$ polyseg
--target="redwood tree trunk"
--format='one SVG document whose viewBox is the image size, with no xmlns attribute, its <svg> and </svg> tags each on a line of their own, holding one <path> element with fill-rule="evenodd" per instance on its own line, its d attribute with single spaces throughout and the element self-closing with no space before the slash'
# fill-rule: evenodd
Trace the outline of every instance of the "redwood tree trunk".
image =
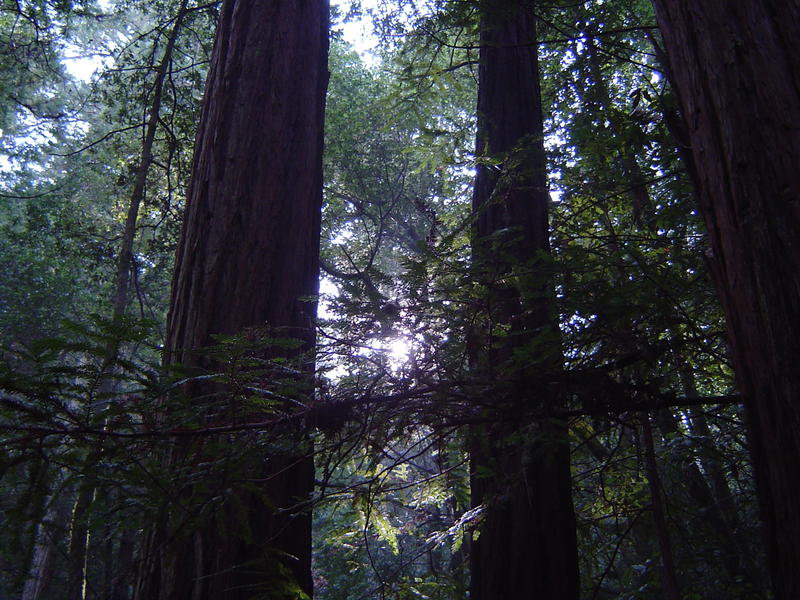
<svg viewBox="0 0 800 600">
<path fill-rule="evenodd" d="M 711 271 L 725 311 L 736 376 L 745 404 L 758 491 L 776 597 L 781 600 L 800 598 L 800 502 L 800 369 L 796 363 L 800 354 L 800 109 L 800 5 L 794 0 L 750 0 L 742 3 L 723 0 L 653 0 L 688 132 L 695 168 L 697 196 L 709 231 Z"/>
<path fill-rule="evenodd" d="M 214 334 L 232 334 L 267 327 L 279 336 L 303 341 L 300 350 L 263 350 L 262 358 L 288 357 L 313 350 L 315 303 L 308 299 L 318 292 L 324 104 L 327 82 L 328 0 L 271 0 L 267 2 L 224 0 L 196 142 L 192 176 L 172 289 L 167 341 L 168 361 L 213 370 L 219 366 L 199 350 L 214 343 Z M 236 467 L 240 476 L 230 478 L 219 493 L 226 500 L 181 522 L 175 508 L 150 541 L 150 562 L 139 584 L 139 599 L 232 599 L 261 597 L 283 600 L 311 593 L 311 513 L 297 506 L 312 493 L 314 473 L 310 443 L 300 432 L 283 430 L 277 433 L 286 437 L 285 449 Z M 208 384 L 194 383 L 187 390 L 201 411 L 210 409 L 207 405 Z M 208 450 L 179 451 L 184 461 Z M 215 424 L 231 416 L 217 412 Z"/>
<path fill-rule="evenodd" d="M 470 358 L 477 377 L 487 384 L 483 406 L 489 425 L 472 429 L 472 504 L 485 506 L 480 533 L 471 548 L 471 600 L 531 599 L 576 600 L 579 586 L 575 522 L 571 491 L 570 461 L 565 423 L 555 420 L 537 422 L 524 416 L 527 412 L 557 400 L 545 384 L 549 372 L 556 381 L 562 364 L 558 325 L 552 314 L 552 287 L 543 255 L 549 254 L 546 175 L 533 2 L 496 0 L 484 2 L 481 26 L 481 48 L 479 74 L 477 152 L 479 159 L 473 201 L 475 220 L 473 254 L 476 275 L 485 289 L 486 317 Z"/>
</svg>

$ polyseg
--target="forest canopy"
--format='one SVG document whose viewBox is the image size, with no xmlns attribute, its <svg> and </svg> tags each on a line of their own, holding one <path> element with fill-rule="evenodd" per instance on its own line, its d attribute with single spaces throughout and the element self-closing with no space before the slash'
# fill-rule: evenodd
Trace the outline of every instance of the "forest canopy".
<svg viewBox="0 0 800 600">
<path fill-rule="evenodd" d="M 0 0 L 0 598 L 31 600 L 301 599 L 490 600 L 513 597 L 576 600 L 790 600 L 800 593 L 800 508 L 794 505 L 800 456 L 799 376 L 794 368 L 800 345 L 800 183 L 795 170 L 800 150 L 800 9 L 774 0 L 756 0 L 741 8 L 710 0 L 702 8 L 688 0 L 338 0 L 269 1 Z"/>
</svg>

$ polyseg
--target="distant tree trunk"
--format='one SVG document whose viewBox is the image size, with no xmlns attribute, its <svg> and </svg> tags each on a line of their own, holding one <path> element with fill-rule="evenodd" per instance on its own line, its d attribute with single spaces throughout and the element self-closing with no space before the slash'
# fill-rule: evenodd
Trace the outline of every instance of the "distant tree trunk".
<svg viewBox="0 0 800 600">
<path fill-rule="evenodd" d="M 709 264 L 725 312 L 736 378 L 745 403 L 758 492 L 774 588 L 778 600 L 800 599 L 800 502 L 800 371 L 797 366 L 800 349 L 800 129 L 800 7 L 795 0 L 751 0 L 746 2 L 675 0 L 653 0 L 687 130 L 693 158 L 697 193 L 711 243 Z"/>
<path fill-rule="evenodd" d="M 173 25 L 167 36 L 164 52 L 160 62 L 156 68 L 152 91 L 153 96 L 149 108 L 140 157 L 135 173 L 134 184 L 128 208 L 117 260 L 114 295 L 112 299 L 112 314 L 115 321 L 120 319 L 124 314 L 128 300 L 133 262 L 133 249 L 140 206 L 145 197 L 147 177 L 153 160 L 153 147 L 161 115 L 161 109 L 165 83 L 173 58 L 173 53 L 184 19 L 188 12 L 188 0 L 182 0 L 175 16 Z M 116 357 L 116 349 L 114 349 L 112 360 Z"/>
<path fill-rule="evenodd" d="M 661 480 L 659 476 L 652 429 L 648 415 L 643 415 L 642 424 L 642 435 L 644 443 L 645 472 L 651 499 L 651 508 L 661 561 L 661 570 L 662 592 L 664 600 L 680 600 L 682 596 L 679 589 L 673 550 L 666 519 L 666 512 L 662 498 L 662 489 Z"/>
<path fill-rule="evenodd" d="M 716 540 L 716 547 L 722 564 L 726 570 L 731 582 L 745 581 L 751 584 L 753 589 L 746 592 L 752 600 L 758 597 L 755 580 L 751 578 L 743 567 L 746 558 L 737 542 L 736 529 L 729 518 L 730 514 L 725 506 L 715 497 L 707 478 L 714 480 L 714 471 L 708 470 L 709 461 L 703 456 L 696 458 L 694 454 L 687 452 L 680 460 L 681 473 L 683 477 L 683 485 L 696 506 L 700 520 L 696 531 L 710 540 Z M 662 410 L 657 413 L 656 418 L 662 436 L 667 439 L 682 435 L 676 415 L 670 410 Z M 696 459 L 704 466 L 703 472 L 698 466 Z M 693 397 L 690 393 L 686 397 Z M 706 449 L 705 456 L 709 453 Z M 735 511 L 735 507 L 729 507 Z"/>
<path fill-rule="evenodd" d="M 164 86 L 173 57 L 173 51 L 187 11 L 188 0 L 182 0 L 170 31 L 167 36 L 163 55 L 157 67 L 152 91 L 153 95 L 148 112 L 141 152 L 127 213 L 118 255 L 112 300 L 112 319 L 117 327 L 125 313 L 129 295 L 136 228 L 140 206 L 145 197 L 145 186 L 149 169 L 153 160 L 153 147 L 160 119 Z M 89 542 L 90 530 L 88 521 L 96 495 L 95 481 L 85 475 L 80 481 L 74 504 L 68 551 L 66 600 L 84 600 L 86 593 L 86 563 L 89 552 Z M 109 376 L 120 353 L 119 339 L 112 339 L 107 343 L 102 369 Z M 98 396 L 106 397 L 113 391 L 114 377 L 108 376 L 101 381 Z M 85 462 L 85 471 L 93 468 L 98 462 L 103 452 L 101 447 L 90 453 Z"/>
<path fill-rule="evenodd" d="M 315 339 L 313 296 L 318 292 L 324 103 L 327 83 L 328 0 L 272 0 L 268 2 L 224 0 L 196 141 L 193 169 L 172 289 L 167 341 L 168 361 L 213 370 L 216 364 L 198 350 L 213 344 L 215 334 L 235 334 L 266 326 L 280 335 L 302 341 L 300 350 L 265 350 L 262 358 L 288 357 L 312 350 Z M 147 563 L 136 594 L 139 599 L 202 600 L 260 598 L 287 600 L 311 593 L 311 512 L 293 507 L 310 496 L 315 476 L 309 441 L 298 431 L 286 432 L 288 449 L 282 454 L 259 457 L 241 468 L 245 480 L 226 482 L 225 502 L 190 519 L 188 531 L 170 530 L 175 521 L 162 522 L 162 534 L 151 537 Z M 201 412 L 210 386 L 194 382 L 187 390 Z"/>
<path fill-rule="evenodd" d="M 68 554 L 66 600 L 83 600 L 86 586 L 86 563 L 90 532 L 89 525 L 89 511 L 95 491 L 95 487 L 91 479 L 83 479 L 80 483 L 73 509 Z"/>
<path fill-rule="evenodd" d="M 556 380 L 563 364 L 557 323 L 552 313 L 552 285 L 543 255 L 549 254 L 546 175 L 533 2 L 494 0 L 483 3 L 479 76 L 477 153 L 479 160 L 472 206 L 476 221 L 473 233 L 473 257 L 476 275 L 485 289 L 486 321 L 479 327 L 470 357 L 477 377 L 487 383 L 483 406 L 490 425 L 475 427 L 472 432 L 472 504 L 486 506 L 479 536 L 471 546 L 471 600 L 504 600 L 509 598 L 577 600 L 579 585 L 575 520 L 571 492 L 570 459 L 565 423 L 555 420 L 536 422 L 523 416 L 529 410 L 559 401 L 546 384 L 548 372 Z"/>
<path fill-rule="evenodd" d="M 129 587 L 134 575 L 134 554 L 135 546 L 133 533 L 130 531 L 123 531 L 119 536 L 119 546 L 116 552 L 113 563 L 114 570 L 112 574 L 111 584 L 108 596 L 108 600 L 126 600 L 130 598 Z"/>
<path fill-rule="evenodd" d="M 762 584 L 764 577 L 761 555 L 753 556 L 742 543 L 741 534 L 744 530 L 737 505 L 723 465 L 718 458 L 718 450 L 705 413 L 700 407 L 688 408 L 692 444 L 696 447 L 696 460 L 687 460 L 683 467 L 687 482 L 687 488 L 698 506 L 703 509 L 703 517 L 709 528 L 714 530 L 721 541 L 721 559 L 733 581 L 742 581 L 749 586 L 747 592 L 753 600 L 764 597 L 767 587 Z M 699 398 L 691 368 L 679 358 L 678 368 L 684 395 L 689 398 Z M 678 431 L 677 419 L 671 412 L 668 421 L 661 421 L 660 425 L 665 436 Z"/>
<path fill-rule="evenodd" d="M 57 498 L 51 497 L 48 501 L 48 509 L 42 521 L 37 525 L 31 565 L 23 585 L 21 600 L 40 600 L 44 595 L 53 577 L 54 569 L 54 561 L 62 536 L 61 532 L 65 529 L 69 519 L 68 509 L 70 504 L 63 501 L 59 502 Z"/>
</svg>

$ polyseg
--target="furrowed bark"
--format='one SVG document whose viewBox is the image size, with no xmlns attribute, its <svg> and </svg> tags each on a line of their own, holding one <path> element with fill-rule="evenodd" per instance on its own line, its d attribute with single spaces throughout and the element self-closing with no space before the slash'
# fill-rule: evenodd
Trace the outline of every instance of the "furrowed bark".
<svg viewBox="0 0 800 600">
<path fill-rule="evenodd" d="M 800 505 L 796 500 L 800 483 L 800 370 L 796 367 L 800 349 L 800 170 L 797 166 L 800 147 L 800 4 L 783 0 L 754 0 L 747 2 L 672 0 L 653 0 L 669 63 L 672 82 L 679 98 L 693 160 L 696 191 L 710 240 L 709 265 L 724 309 L 736 378 L 744 401 L 769 562 L 776 598 L 784 600 L 800 597 Z"/>
<path fill-rule="evenodd" d="M 171 295 L 166 361 L 203 371 L 218 371 L 222 364 L 202 351 L 220 335 L 246 335 L 267 329 L 277 336 L 299 340 L 299 349 L 267 348 L 257 354 L 263 360 L 305 357 L 305 375 L 298 375 L 298 386 L 310 383 L 315 335 L 314 321 L 318 286 L 324 104 L 327 81 L 328 5 L 326 0 L 277 0 L 266 2 L 227 0 L 223 4 L 195 147 L 193 169 Z M 306 503 L 313 489 L 314 473 L 311 444 L 300 426 L 271 432 L 286 444 L 285 450 L 256 455 L 231 466 L 239 478 L 205 484 L 219 487 L 218 495 L 201 502 L 195 514 L 182 514 L 179 501 L 166 507 L 163 518 L 149 537 L 137 592 L 137 599 L 231 599 L 265 597 L 277 600 L 297 599 L 311 594 L 311 518 Z M 195 381 L 184 387 L 204 422 L 217 424 L 264 418 L 234 401 L 221 384 Z M 191 464 L 214 461 L 207 443 L 178 443 L 166 468 L 191 470 Z M 210 402 L 212 393 L 229 405 L 228 414 Z M 188 497 L 201 493 L 194 483 L 183 490 Z M 243 440 L 232 434 L 231 443 Z"/>
<path fill-rule="evenodd" d="M 485 289 L 486 316 L 470 356 L 474 371 L 493 382 L 483 406 L 488 413 L 508 416 L 529 406 L 558 404 L 560 399 L 542 385 L 528 385 L 549 370 L 555 379 L 563 366 L 558 329 L 551 313 L 552 286 L 544 257 L 549 253 L 546 174 L 533 2 L 494 0 L 483 3 L 479 76 L 477 153 L 479 160 L 473 198 L 473 258 L 475 273 Z M 472 504 L 485 506 L 480 533 L 471 546 L 471 574 L 470 597 L 474 600 L 497 600 L 509 598 L 577 599 L 579 584 L 574 510 L 572 505 L 569 449 L 564 421 L 557 419 L 517 422 L 499 420 L 493 424 L 471 428 Z M 518 360 L 519 353 L 525 354 L 524 367 Z"/>
</svg>

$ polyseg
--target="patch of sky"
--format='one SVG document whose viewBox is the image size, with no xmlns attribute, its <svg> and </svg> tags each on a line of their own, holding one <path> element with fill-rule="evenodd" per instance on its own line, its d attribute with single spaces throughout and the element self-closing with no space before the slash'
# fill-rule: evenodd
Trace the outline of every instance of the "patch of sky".
<svg viewBox="0 0 800 600">
<path fill-rule="evenodd" d="M 379 40 L 375 34 L 373 23 L 369 15 L 369 11 L 376 8 L 378 4 L 377 0 L 332 0 L 331 5 L 339 9 L 342 18 L 333 24 L 334 31 L 340 31 L 344 40 L 351 44 L 353 48 L 367 65 L 375 66 L 378 60 L 377 49 Z"/>
</svg>

